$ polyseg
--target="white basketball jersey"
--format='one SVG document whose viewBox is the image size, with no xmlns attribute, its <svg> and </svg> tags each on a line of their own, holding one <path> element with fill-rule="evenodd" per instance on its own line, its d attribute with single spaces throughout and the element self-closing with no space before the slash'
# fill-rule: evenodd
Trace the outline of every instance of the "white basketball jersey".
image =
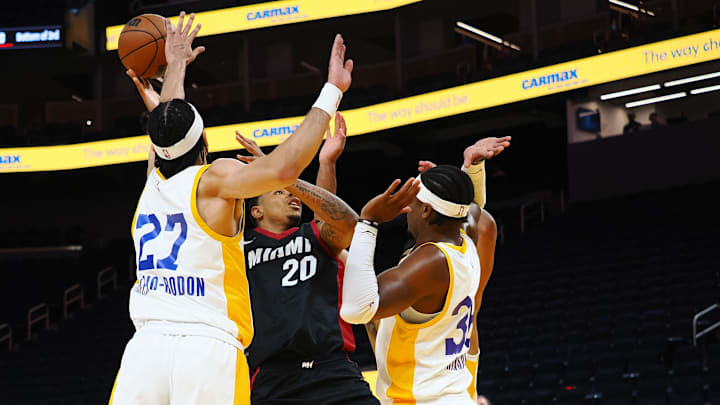
<svg viewBox="0 0 720 405">
<path fill-rule="evenodd" d="M 419 324 L 408 323 L 398 315 L 381 320 L 376 339 L 376 357 L 378 366 L 377 393 L 383 405 L 398 403 L 429 404 L 474 404 L 468 391 L 472 381 L 472 376 L 465 366 L 466 355 L 469 349 L 476 295 L 480 280 L 480 264 L 474 242 L 462 232 L 463 243 L 461 247 L 445 243 L 434 243 L 446 256 L 450 273 L 450 283 L 444 306 L 439 314 L 430 321 Z"/>
<path fill-rule="evenodd" d="M 138 204 L 132 226 L 132 232 L 136 254 L 137 282 L 131 290 L 130 303 L 130 315 L 137 329 L 148 321 L 165 321 L 208 325 L 229 333 L 246 347 L 250 344 L 253 336 L 252 320 L 242 241 L 242 228 L 235 237 L 224 236 L 215 232 L 203 221 L 198 212 L 196 202 L 197 185 L 202 174 L 210 166 L 192 166 L 166 180 L 156 168 L 149 176 Z"/>
</svg>

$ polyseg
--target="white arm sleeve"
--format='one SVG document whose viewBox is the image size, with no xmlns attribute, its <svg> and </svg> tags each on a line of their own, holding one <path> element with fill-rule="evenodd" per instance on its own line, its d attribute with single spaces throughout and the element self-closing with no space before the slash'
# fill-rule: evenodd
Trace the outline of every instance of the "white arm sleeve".
<svg viewBox="0 0 720 405">
<path fill-rule="evenodd" d="M 350 324 L 364 324 L 372 320 L 378 309 L 379 301 L 378 286 L 373 263 L 378 229 L 358 221 L 356 226 L 348 256 L 343 280 L 342 297 L 342 305 L 340 311 L 341 318 Z"/>
</svg>

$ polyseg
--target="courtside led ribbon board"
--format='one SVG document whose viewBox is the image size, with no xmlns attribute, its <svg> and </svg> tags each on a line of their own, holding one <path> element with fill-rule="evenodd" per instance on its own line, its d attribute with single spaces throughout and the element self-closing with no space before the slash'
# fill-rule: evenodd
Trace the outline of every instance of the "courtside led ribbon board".
<svg viewBox="0 0 720 405">
<path fill-rule="evenodd" d="M 555 65 L 370 106 L 344 111 L 349 136 L 365 134 L 543 96 L 716 59 L 720 58 L 720 29 Z M 146 160 L 150 141 L 146 135 L 128 138 L 61 146 L 0 149 L 0 173 L 61 170 L 140 161 Z M 255 140 L 260 146 L 277 145 L 293 133 L 301 122 L 302 116 L 206 128 L 211 151 L 224 151 L 241 149 L 234 136 L 235 130 Z"/>
<path fill-rule="evenodd" d="M 277 1 L 196 13 L 195 23 L 202 23 L 202 29 L 197 36 L 205 36 L 235 32 L 316 20 L 365 13 L 387 10 L 419 2 L 423 0 L 345 0 L 339 1 L 317 0 L 303 0 L 289 1 Z M 106 50 L 118 50 L 118 39 L 124 25 L 106 26 Z M 171 17 L 172 24 L 177 24 L 179 17 Z"/>
</svg>

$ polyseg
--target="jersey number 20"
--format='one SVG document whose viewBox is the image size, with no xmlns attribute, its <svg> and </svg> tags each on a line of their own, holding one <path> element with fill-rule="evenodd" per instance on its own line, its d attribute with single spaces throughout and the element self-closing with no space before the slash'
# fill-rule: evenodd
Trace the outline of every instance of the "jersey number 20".
<svg viewBox="0 0 720 405">
<path fill-rule="evenodd" d="M 153 228 L 142 236 L 139 241 L 138 264 L 138 270 L 142 271 L 156 268 L 173 270 L 177 270 L 177 257 L 181 246 L 186 240 L 188 228 L 187 223 L 182 213 L 167 215 L 167 221 L 164 230 L 171 232 L 175 229 L 175 225 L 179 224 L 181 229 L 180 233 L 173 244 L 170 254 L 166 257 L 157 261 L 157 263 L 154 262 L 154 255 L 149 254 L 143 260 L 143 250 L 145 243 L 158 237 L 161 231 L 161 227 L 160 222 L 155 214 L 145 215 L 147 214 L 139 214 L 136 221 L 135 229 L 138 229 L 147 224 L 152 224 Z"/>
<path fill-rule="evenodd" d="M 317 260 L 315 256 L 310 255 L 304 257 L 298 261 L 297 259 L 293 258 L 286 260 L 283 265 L 283 270 L 287 272 L 282 279 L 282 287 L 292 287 L 298 284 L 299 281 L 305 281 L 313 277 L 317 271 Z M 299 269 L 299 277 L 295 277 L 295 276 Z"/>
</svg>

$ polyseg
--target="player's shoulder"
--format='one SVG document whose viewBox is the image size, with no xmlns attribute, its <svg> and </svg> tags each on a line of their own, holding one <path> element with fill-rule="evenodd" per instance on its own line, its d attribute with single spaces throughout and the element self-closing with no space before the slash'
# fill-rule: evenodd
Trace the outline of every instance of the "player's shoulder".
<svg viewBox="0 0 720 405">
<path fill-rule="evenodd" d="M 438 244 L 430 242 L 421 245 L 410 252 L 403 262 L 416 267 L 421 270 L 432 270 L 440 268 L 441 270 L 444 265 L 447 269 L 447 260 L 444 252 Z"/>
</svg>

